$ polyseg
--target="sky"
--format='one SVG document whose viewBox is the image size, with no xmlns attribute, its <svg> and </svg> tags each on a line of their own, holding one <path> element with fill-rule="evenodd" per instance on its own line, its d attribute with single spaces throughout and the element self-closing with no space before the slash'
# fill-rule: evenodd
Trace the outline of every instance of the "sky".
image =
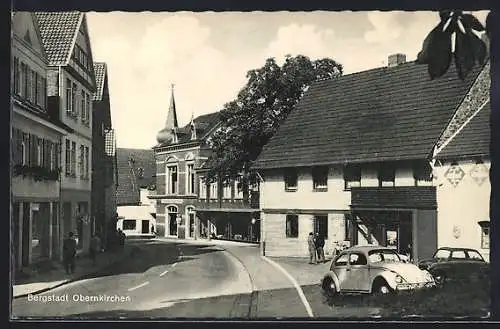
<svg viewBox="0 0 500 329">
<path fill-rule="evenodd" d="M 157 144 L 156 135 L 164 127 L 171 96 L 171 87 L 173 83 L 179 126 L 188 124 L 192 115 L 197 116 L 217 111 L 223 108 L 224 104 L 234 99 L 246 82 L 246 74 L 249 70 L 261 67 L 269 57 L 275 57 L 280 64 L 286 55 L 306 55 L 313 60 L 328 57 L 342 64 L 347 74 L 387 65 L 387 58 L 390 54 L 404 53 L 409 61 L 415 59 L 427 34 L 439 21 L 437 12 L 406 12 L 402 11 L 384 12 L 326 12 L 218 12 L 167 12 L 161 13 L 145 12 L 137 13 L 119 12 L 101 13 L 91 12 L 86 15 L 94 61 L 106 62 L 108 67 L 108 78 L 113 126 L 116 132 L 118 147 L 147 149 Z M 488 11 L 473 12 L 484 25 Z"/>
</svg>

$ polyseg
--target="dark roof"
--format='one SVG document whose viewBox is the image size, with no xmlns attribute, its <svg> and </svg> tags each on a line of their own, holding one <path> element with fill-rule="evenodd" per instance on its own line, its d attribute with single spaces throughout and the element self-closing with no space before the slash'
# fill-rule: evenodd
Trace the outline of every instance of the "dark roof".
<svg viewBox="0 0 500 329">
<path fill-rule="evenodd" d="M 339 78 L 314 82 L 296 107 L 290 114 L 264 149 L 254 165 L 255 168 L 277 168 L 331 164 L 373 162 L 399 160 L 424 159 L 428 158 L 436 142 L 479 73 L 481 68 L 476 66 L 465 81 L 460 80 L 453 64 L 445 75 L 435 80 L 430 79 L 426 66 L 408 62 L 395 67 L 383 67 L 343 76 Z"/>
<path fill-rule="evenodd" d="M 42 39 L 49 62 L 49 65 L 66 65 L 68 62 L 77 31 L 79 27 L 80 19 L 83 14 L 80 12 L 73 11 L 69 12 L 36 12 L 35 15 L 37 18 Z"/>
<path fill-rule="evenodd" d="M 205 114 L 197 117 L 193 120 L 195 124 L 196 130 L 197 140 L 200 140 L 204 138 L 206 133 L 207 133 L 212 129 L 220 122 L 219 117 L 219 112 L 215 112 L 213 113 Z M 178 128 L 177 133 L 178 137 L 178 141 L 175 145 L 186 143 L 191 141 L 191 122 L 182 127 Z M 172 144 L 160 144 L 155 147 L 167 146 Z"/>
<path fill-rule="evenodd" d="M 156 164 L 153 151 L 149 149 L 116 148 L 117 160 L 118 177 L 117 200 L 117 205 L 129 205 L 138 204 L 140 200 L 140 188 L 146 188 L 154 186 L 156 179 Z M 141 171 L 143 171 L 143 175 L 141 177 Z"/>
<path fill-rule="evenodd" d="M 107 72 L 107 68 L 106 63 L 100 62 L 94 62 L 94 70 L 96 82 L 96 87 L 97 87 L 96 91 L 93 95 L 93 100 L 102 100 L 104 88 L 105 77 Z"/>
<path fill-rule="evenodd" d="M 490 153 L 490 114 L 491 110 L 489 101 L 462 129 L 436 156 L 437 159 L 449 159 L 468 158 L 478 156 L 488 156 Z"/>
</svg>

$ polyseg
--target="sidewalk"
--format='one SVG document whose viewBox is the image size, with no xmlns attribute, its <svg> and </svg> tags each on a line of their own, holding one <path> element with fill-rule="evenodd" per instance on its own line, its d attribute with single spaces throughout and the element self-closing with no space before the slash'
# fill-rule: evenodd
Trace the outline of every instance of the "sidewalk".
<svg viewBox="0 0 500 329">
<path fill-rule="evenodd" d="M 68 283 L 80 280 L 90 275 L 98 272 L 123 260 L 129 256 L 131 252 L 135 247 L 126 244 L 124 250 L 118 250 L 101 253 L 97 256 L 96 265 L 93 265 L 91 260 L 86 254 L 80 254 L 76 262 L 76 270 L 74 274 L 66 274 L 64 267 L 60 262 L 51 262 L 52 269 L 39 273 L 34 272 L 25 278 L 15 278 L 13 288 L 13 298 L 19 298 L 24 297 L 30 294 L 35 294 L 44 292 L 50 290 Z"/>
</svg>

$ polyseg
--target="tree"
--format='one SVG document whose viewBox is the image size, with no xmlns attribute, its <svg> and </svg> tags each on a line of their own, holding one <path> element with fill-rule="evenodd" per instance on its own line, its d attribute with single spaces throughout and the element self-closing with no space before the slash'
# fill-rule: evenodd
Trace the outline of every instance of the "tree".
<svg viewBox="0 0 500 329">
<path fill-rule="evenodd" d="M 224 181 L 236 178 L 243 174 L 241 181 L 244 199 L 248 199 L 248 187 L 257 181 L 257 174 L 250 170 L 250 166 L 260 153 L 263 147 L 276 132 L 280 124 L 284 120 L 313 81 L 320 79 L 328 79 L 340 76 L 343 70 L 342 65 L 331 59 L 326 58 L 312 61 L 306 56 L 300 55 L 293 57 L 287 54 L 283 65 L 279 67 L 274 58 L 268 58 L 262 68 L 250 70 L 247 74 L 247 83 L 239 92 L 236 99 L 226 104 L 220 114 L 220 118 L 222 122 L 220 129 L 213 134 L 208 142 L 213 152 L 206 163 L 209 168 L 206 178 L 209 182 Z"/>
<path fill-rule="evenodd" d="M 417 63 L 422 64 L 427 64 L 429 74 L 432 79 L 440 77 L 447 72 L 453 56 L 458 74 L 461 79 L 464 79 L 471 70 L 476 62 L 483 64 L 486 58 L 486 44 L 478 37 L 474 31 L 481 32 L 486 31 L 491 41 L 491 29 L 492 17 L 491 12 L 488 14 L 486 28 L 482 25 L 476 17 L 471 14 L 464 13 L 461 11 L 451 11 L 448 10 L 439 12 L 440 21 L 436 27 L 432 30 L 424 40 L 422 49 L 417 57 Z M 452 53 L 452 39 L 455 35 L 455 49 Z"/>
</svg>

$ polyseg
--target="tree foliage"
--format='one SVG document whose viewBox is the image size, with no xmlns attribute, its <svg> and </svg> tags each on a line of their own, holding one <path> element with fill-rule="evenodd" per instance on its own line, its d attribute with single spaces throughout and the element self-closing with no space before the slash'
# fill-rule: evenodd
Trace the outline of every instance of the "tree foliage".
<svg viewBox="0 0 500 329">
<path fill-rule="evenodd" d="M 326 58 L 312 61 L 306 56 L 300 55 L 294 57 L 287 55 L 282 66 L 278 65 L 274 58 L 269 58 L 261 68 L 250 70 L 247 74 L 247 83 L 239 92 L 236 99 L 226 104 L 220 114 L 222 123 L 220 129 L 213 134 L 208 142 L 213 152 L 206 163 L 210 169 L 205 179 L 212 182 L 218 179 L 233 179 L 244 173 L 244 183 L 249 184 L 254 183 L 257 178 L 255 174 L 249 170 L 251 164 L 260 153 L 263 147 L 275 133 L 280 124 L 291 111 L 311 83 L 316 80 L 333 78 L 341 75 L 343 69 L 342 65 L 331 59 Z M 245 194 L 245 185 L 243 189 Z"/>
<path fill-rule="evenodd" d="M 485 28 L 474 15 L 457 11 L 450 11 L 448 10 L 439 12 L 440 17 L 440 21 L 436 27 L 428 34 L 423 43 L 422 49 L 417 57 L 417 63 L 428 65 L 428 71 L 431 79 L 438 78 L 447 72 L 453 57 L 460 79 L 464 79 L 471 70 L 476 62 L 483 64 L 486 58 L 486 44 L 478 37 L 474 31 L 481 32 L 485 31 Z M 455 48 L 452 53 L 452 39 L 455 35 Z M 490 19 L 490 13 L 487 18 Z"/>
</svg>

